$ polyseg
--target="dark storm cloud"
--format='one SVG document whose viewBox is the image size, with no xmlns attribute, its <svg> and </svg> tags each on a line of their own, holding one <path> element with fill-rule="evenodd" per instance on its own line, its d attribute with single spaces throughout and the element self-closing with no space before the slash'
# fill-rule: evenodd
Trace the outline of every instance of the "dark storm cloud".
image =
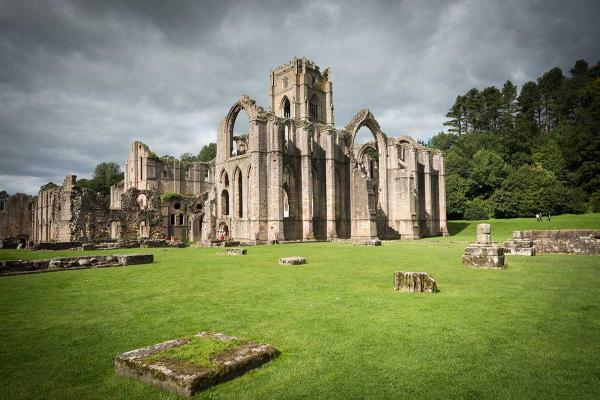
<svg viewBox="0 0 600 400">
<path fill-rule="evenodd" d="M 48 180 L 60 181 L 68 172 L 88 177 L 98 161 L 124 162 L 130 140 L 141 139 L 158 153 L 178 156 L 183 152 L 197 152 L 202 145 L 214 140 L 218 123 L 241 93 L 247 93 L 266 106 L 269 69 L 287 62 L 295 56 L 305 56 L 333 70 L 336 125 L 343 126 L 359 108 L 370 107 L 388 135 L 408 134 L 425 139 L 443 128 L 444 115 L 456 96 L 474 86 L 501 85 L 508 78 L 520 85 L 556 65 L 566 72 L 578 57 L 594 63 L 600 59 L 599 28 L 600 3 L 592 1 L 425 2 L 421 1 L 343 2 L 330 1 L 254 2 L 210 1 L 124 1 L 2 1 L 0 5 L 0 190 L 33 192 Z"/>
</svg>

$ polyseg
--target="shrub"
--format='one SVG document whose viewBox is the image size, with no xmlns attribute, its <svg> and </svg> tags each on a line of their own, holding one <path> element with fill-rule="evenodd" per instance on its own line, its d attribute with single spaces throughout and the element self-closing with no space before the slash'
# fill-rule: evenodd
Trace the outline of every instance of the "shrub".
<svg viewBox="0 0 600 400">
<path fill-rule="evenodd" d="M 167 193 L 166 193 L 160 196 L 162 201 L 167 202 L 174 200 L 181 200 L 183 197 L 183 195 L 179 193 L 171 192 Z"/>
<path fill-rule="evenodd" d="M 464 208 L 464 214 L 463 218 L 466 220 L 484 220 L 489 219 L 492 214 L 493 214 L 493 210 L 490 201 L 479 198 L 475 198 L 475 199 L 467 201 Z"/>
</svg>

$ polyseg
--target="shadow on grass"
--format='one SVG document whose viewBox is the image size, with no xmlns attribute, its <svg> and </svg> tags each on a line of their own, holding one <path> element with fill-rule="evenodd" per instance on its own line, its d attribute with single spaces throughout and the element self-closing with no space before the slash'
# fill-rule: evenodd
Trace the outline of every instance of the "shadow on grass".
<svg viewBox="0 0 600 400">
<path fill-rule="evenodd" d="M 465 229 L 471 224 L 464 222 L 448 221 L 447 224 L 449 236 L 453 236 L 456 235 Z"/>
</svg>

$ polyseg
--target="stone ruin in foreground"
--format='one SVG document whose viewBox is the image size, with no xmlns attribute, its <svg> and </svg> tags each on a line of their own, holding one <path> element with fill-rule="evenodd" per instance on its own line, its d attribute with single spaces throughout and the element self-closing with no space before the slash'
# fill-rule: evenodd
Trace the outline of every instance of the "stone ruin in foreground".
<svg viewBox="0 0 600 400">
<path fill-rule="evenodd" d="M 473 243 L 466 247 L 462 260 L 463 265 L 482 268 L 504 268 L 505 259 L 503 246 L 494 245 L 491 240 L 491 228 L 490 224 L 477 224 L 477 242 Z"/>
<path fill-rule="evenodd" d="M 68 176 L 61 187 L 40 191 L 35 199 L 30 197 L 17 205 L 5 208 L 11 199 L 0 200 L 0 238 L 26 242 L 80 242 L 170 238 L 201 243 L 224 239 L 248 243 L 348 239 L 361 243 L 377 244 L 379 239 L 410 239 L 447 234 L 444 157 L 440 151 L 427 148 L 408 136 L 387 136 L 369 109 L 362 109 L 342 128 L 335 128 L 332 75 L 329 67 L 321 71 L 318 65 L 304 58 L 296 58 L 270 72 L 268 109 L 264 109 L 248 96 L 242 95 L 227 112 L 218 129 L 216 158 L 209 162 L 186 162 L 158 157 L 148 146 L 138 141 L 131 143 L 124 170 L 124 180 L 111 188 L 110 207 L 105 207 L 102 197 L 78 186 L 75 176 Z M 362 143 L 356 136 L 363 127 L 370 131 L 373 140 Z M 240 112 L 249 117 L 247 126 L 235 125 Z M 24 223 L 14 229 L 17 214 Z"/>
</svg>

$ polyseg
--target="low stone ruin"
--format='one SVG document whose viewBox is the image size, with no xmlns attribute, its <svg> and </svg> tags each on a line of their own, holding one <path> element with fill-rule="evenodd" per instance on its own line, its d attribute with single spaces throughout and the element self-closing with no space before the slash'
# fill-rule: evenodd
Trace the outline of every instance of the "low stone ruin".
<svg viewBox="0 0 600 400">
<path fill-rule="evenodd" d="M 35 260 L 12 260 L 0 261 L 0 275 L 12 275 L 67 270 L 116 266 L 122 266 L 153 263 L 153 254 L 126 254 L 124 255 L 108 255 L 92 256 L 62 257 L 49 259 Z"/>
<path fill-rule="evenodd" d="M 530 251 L 534 254 L 537 253 L 571 254 L 600 255 L 600 230 L 525 230 L 523 231 L 513 231 L 513 239 L 505 242 L 505 248 L 509 254 L 518 254 Z M 532 250 L 523 250 L 523 248 L 528 249 Z"/>
<path fill-rule="evenodd" d="M 294 257 L 290 257 L 280 258 L 279 260 L 279 264 L 284 265 L 294 265 L 305 264 L 307 260 L 303 257 L 295 256 Z"/>
<path fill-rule="evenodd" d="M 372 246 L 381 246 L 382 243 L 381 240 L 377 239 L 368 239 L 366 240 L 360 241 L 356 241 L 353 243 L 359 245 Z"/>
<path fill-rule="evenodd" d="M 477 242 L 469 245 L 465 250 L 462 260 L 463 265 L 481 268 L 503 268 L 505 259 L 504 252 L 504 247 L 492 244 L 491 237 L 491 229 L 490 224 L 477 224 Z"/>
<path fill-rule="evenodd" d="M 229 248 L 227 249 L 226 249 L 224 254 L 228 255 L 237 256 L 246 255 L 247 251 L 247 249 L 243 248 Z"/>
<path fill-rule="evenodd" d="M 409 292 L 422 292 L 435 293 L 437 290 L 437 283 L 427 272 L 409 272 L 395 271 L 393 277 L 393 286 L 396 291 Z"/>
<path fill-rule="evenodd" d="M 524 238 L 522 231 L 514 231 L 512 239 L 505 242 L 504 247 L 505 253 L 508 254 L 522 256 L 535 256 L 535 248 L 533 242 L 533 240 Z"/>
<path fill-rule="evenodd" d="M 176 393 L 183 396 L 190 396 L 199 391 L 242 375 L 249 370 L 256 368 L 268 362 L 279 355 L 279 351 L 271 345 L 249 341 L 235 344 L 232 348 L 217 354 L 210 355 L 209 365 L 195 365 L 192 361 L 169 358 L 161 358 L 160 353 L 166 350 L 184 346 L 190 343 L 192 339 L 215 340 L 226 342 L 236 340 L 236 338 L 219 333 L 200 332 L 192 338 L 181 338 L 172 340 L 120 354 L 115 359 L 115 367 L 118 374 L 140 380 L 144 382 Z"/>
</svg>

